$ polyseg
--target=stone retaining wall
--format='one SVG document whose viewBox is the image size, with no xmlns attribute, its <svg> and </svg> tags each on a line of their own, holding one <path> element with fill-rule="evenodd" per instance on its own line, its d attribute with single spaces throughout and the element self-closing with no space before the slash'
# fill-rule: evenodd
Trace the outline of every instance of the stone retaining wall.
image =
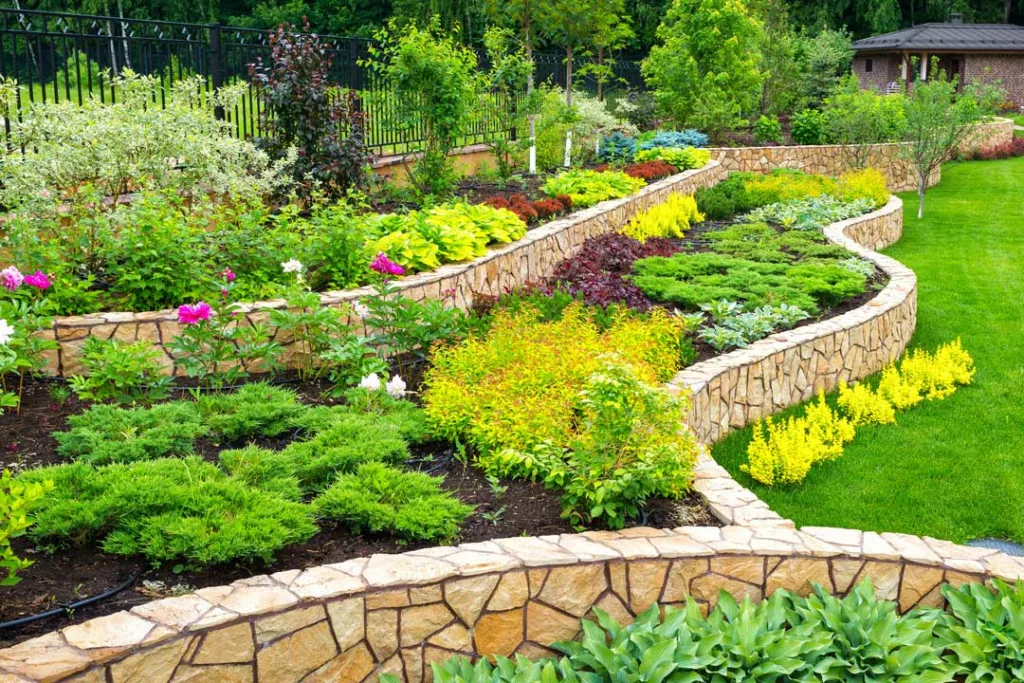
<svg viewBox="0 0 1024 683">
<path fill-rule="evenodd" d="M 829 239 L 877 265 L 890 277 L 890 281 L 878 295 L 862 307 L 828 320 L 772 335 L 751 345 L 691 366 L 676 374 L 669 386 L 692 392 L 693 400 L 688 422 L 703 443 L 714 443 L 729 432 L 812 397 L 820 390 L 831 391 L 839 382 L 859 379 L 879 371 L 901 354 L 913 333 L 916 322 L 916 275 L 897 261 L 872 251 L 898 241 L 902 233 L 902 201 L 894 196 L 884 207 L 874 212 L 831 225 L 824 232 Z"/>
<path fill-rule="evenodd" d="M 628 198 L 606 201 L 533 229 L 517 242 L 493 248 L 484 256 L 467 263 L 447 264 L 436 270 L 403 278 L 397 283 L 403 295 L 418 300 L 452 294 L 456 306 L 469 309 L 475 295 L 499 295 L 505 290 L 547 277 L 557 263 L 575 253 L 587 238 L 617 230 L 642 210 L 662 202 L 672 193 L 692 193 L 701 188 L 713 185 L 726 177 L 725 169 L 714 161 L 700 169 L 686 171 L 653 183 Z M 44 333 L 57 341 L 59 348 L 48 355 L 46 372 L 59 376 L 70 376 L 82 371 L 80 356 L 86 338 L 90 336 L 127 341 L 149 340 L 164 351 L 162 361 L 169 373 L 174 370 L 171 356 L 166 346 L 180 331 L 175 310 L 140 313 L 116 312 L 55 318 L 52 330 Z M 341 307 L 371 293 L 371 287 L 324 293 L 320 299 L 324 306 Z M 268 321 L 267 310 L 285 308 L 285 300 L 280 299 L 244 305 L 245 323 Z M 286 348 L 291 340 L 277 338 Z"/>
<path fill-rule="evenodd" d="M 718 161 L 730 172 L 741 171 L 766 173 L 777 168 L 797 169 L 812 173 L 837 176 L 857 166 L 856 146 L 830 145 L 804 145 L 799 146 L 711 148 L 712 158 Z M 891 191 L 896 192 L 917 190 L 916 173 L 908 162 L 899 155 L 900 144 L 865 145 L 865 159 L 862 165 L 879 169 L 885 174 Z M 1010 142 L 1013 137 L 1013 121 L 1009 119 L 998 119 L 990 123 L 979 124 L 961 147 L 962 152 Z M 936 169 L 929 178 L 928 184 L 931 188 L 941 180 L 941 169 Z"/>
<path fill-rule="evenodd" d="M 159 601 L 89 621 L 0 651 L 0 682 L 75 681 L 82 683 L 252 683 L 375 682 L 380 673 L 391 673 L 410 683 L 432 680 L 429 663 L 457 655 L 549 655 L 548 644 L 577 636 L 579 619 L 600 608 L 619 620 L 628 620 L 654 603 L 682 605 L 689 595 L 703 606 L 713 606 L 720 589 L 759 600 L 780 587 L 806 595 L 816 582 L 841 595 L 862 579 L 870 578 L 879 596 L 897 602 L 902 612 L 917 606 L 943 606 L 940 584 L 979 581 L 995 575 L 1008 580 L 1024 577 L 1024 562 L 989 549 L 966 548 L 928 538 L 837 529 L 727 526 L 661 530 L 646 528 L 533 538 L 515 538 L 372 557 L 300 571 L 291 570 Z"/>
</svg>

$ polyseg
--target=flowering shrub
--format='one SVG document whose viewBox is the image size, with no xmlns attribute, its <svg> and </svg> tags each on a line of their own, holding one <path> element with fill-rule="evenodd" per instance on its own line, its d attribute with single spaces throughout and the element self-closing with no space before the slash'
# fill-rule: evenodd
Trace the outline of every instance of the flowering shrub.
<svg viewBox="0 0 1024 683">
<path fill-rule="evenodd" d="M 668 147 L 656 147 L 639 151 L 635 157 L 638 162 L 646 162 L 658 160 L 663 161 L 675 167 L 679 170 L 684 170 L 700 168 L 706 165 L 711 159 L 710 151 L 688 147 L 684 148 Z"/>
<path fill-rule="evenodd" d="M 601 365 L 601 355 L 619 353 L 620 362 L 632 365 L 640 380 L 652 384 L 667 380 L 679 366 L 680 342 L 684 329 L 682 322 L 658 310 L 643 318 L 621 314 L 606 332 L 601 332 L 577 303 L 566 308 L 559 320 L 539 322 L 539 310 L 525 306 L 516 312 L 498 311 L 487 333 L 434 352 L 433 365 L 424 379 L 423 401 L 428 423 L 434 432 L 447 439 L 465 441 L 484 454 L 508 447 L 525 451 L 547 440 L 559 447 L 569 446 L 574 437 L 578 394 Z"/>
<path fill-rule="evenodd" d="M 562 491 L 563 515 L 576 527 L 602 520 L 612 529 L 622 528 L 628 519 L 635 518 L 646 500 L 653 496 L 676 498 L 689 491 L 697 448 L 696 441 L 684 421 L 689 402 L 672 396 L 665 390 L 641 381 L 632 367 L 619 363 L 612 355 L 591 375 L 578 395 L 579 424 L 568 448 L 545 440 L 528 450 L 505 449 L 482 457 L 480 462 L 491 475 L 542 479 L 547 487 Z"/>
<path fill-rule="evenodd" d="M 211 305 L 205 301 L 180 306 L 178 310 L 178 322 L 182 330 L 169 345 L 175 364 L 183 368 L 187 376 L 195 378 L 203 385 L 218 391 L 228 384 L 234 383 L 257 369 L 266 371 L 276 369 L 282 347 L 271 340 L 266 326 L 255 322 L 250 324 L 240 319 L 239 305 L 232 301 L 231 292 L 234 285 L 233 274 L 222 273 L 218 294 Z M 292 262 L 281 264 L 286 271 L 296 268 Z"/>
<path fill-rule="evenodd" d="M 642 245 L 651 237 L 670 238 L 682 238 L 691 224 L 703 221 L 704 217 L 698 210 L 693 196 L 673 193 L 663 202 L 653 206 L 638 214 L 619 230 L 620 234 L 637 239 Z"/>
<path fill-rule="evenodd" d="M 566 195 L 570 197 L 574 206 L 585 208 L 606 200 L 625 197 L 634 193 L 647 183 L 618 171 L 599 172 L 585 169 L 572 169 L 550 178 L 543 184 L 543 191 L 551 197 Z"/>
<path fill-rule="evenodd" d="M 57 349 L 57 342 L 37 333 L 50 327 L 52 322 L 49 316 L 52 308 L 47 298 L 51 285 L 50 278 L 39 271 L 30 275 L 23 275 L 17 267 L 12 265 L 0 270 L 0 285 L 7 290 L 7 296 L 0 298 L 0 414 L 6 408 L 16 408 L 20 405 L 25 376 L 40 371 L 45 363 L 45 353 Z M 10 384 L 15 377 L 17 384 L 16 388 Z"/>
</svg>

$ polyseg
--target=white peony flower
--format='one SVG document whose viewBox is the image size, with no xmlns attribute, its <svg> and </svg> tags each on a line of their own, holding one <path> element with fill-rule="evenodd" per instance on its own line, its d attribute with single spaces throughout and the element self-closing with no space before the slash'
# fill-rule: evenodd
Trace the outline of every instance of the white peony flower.
<svg viewBox="0 0 1024 683">
<path fill-rule="evenodd" d="M 393 375 L 386 385 L 386 390 L 389 395 L 396 399 L 404 397 L 406 393 L 406 383 L 399 375 Z"/>
<path fill-rule="evenodd" d="M 281 263 L 281 267 L 285 273 L 297 273 L 301 274 L 304 268 L 303 264 L 294 258 Z"/>
<path fill-rule="evenodd" d="M 355 302 L 352 306 L 352 310 L 359 318 L 364 319 L 368 317 L 370 313 L 368 306 L 359 302 Z"/>
<path fill-rule="evenodd" d="M 359 384 L 359 388 L 365 389 L 371 391 L 379 391 L 382 387 L 380 379 L 376 373 L 372 373 L 364 377 L 363 377 Z"/>
<path fill-rule="evenodd" d="M 6 345 L 15 334 L 15 330 L 5 319 L 0 319 L 0 345 Z"/>
</svg>

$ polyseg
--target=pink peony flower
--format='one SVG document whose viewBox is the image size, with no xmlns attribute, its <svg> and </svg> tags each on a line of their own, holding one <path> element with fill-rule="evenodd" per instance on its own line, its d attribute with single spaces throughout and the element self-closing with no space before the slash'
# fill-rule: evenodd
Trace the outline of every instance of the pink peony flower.
<svg viewBox="0 0 1024 683">
<path fill-rule="evenodd" d="M 382 274 L 389 275 L 403 275 L 404 271 L 403 267 L 389 259 L 385 253 L 382 252 L 377 254 L 376 258 L 370 264 L 371 269 Z"/>
<path fill-rule="evenodd" d="M 39 270 L 34 273 L 29 275 L 25 275 L 23 279 L 24 284 L 41 290 L 49 289 L 52 285 L 52 281 L 46 274 Z"/>
<path fill-rule="evenodd" d="M 221 271 L 220 275 L 222 279 L 229 283 L 233 282 L 236 278 L 236 276 L 230 268 L 226 268 Z"/>
<path fill-rule="evenodd" d="M 204 301 L 201 301 L 195 304 L 188 304 L 180 306 L 178 310 L 178 320 L 180 324 L 187 325 L 192 325 L 200 322 L 209 320 L 212 312 L 211 306 Z"/>
<path fill-rule="evenodd" d="M 23 282 L 25 278 L 20 271 L 13 265 L 0 271 L 0 283 L 10 291 L 15 291 Z"/>
</svg>

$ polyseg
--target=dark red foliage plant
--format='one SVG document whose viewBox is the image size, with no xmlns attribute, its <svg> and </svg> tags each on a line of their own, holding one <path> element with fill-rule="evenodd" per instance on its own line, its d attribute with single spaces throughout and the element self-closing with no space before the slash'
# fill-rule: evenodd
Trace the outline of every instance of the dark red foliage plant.
<svg viewBox="0 0 1024 683">
<path fill-rule="evenodd" d="M 607 234 L 586 241 L 577 255 L 558 263 L 551 279 L 574 295 L 581 296 L 586 304 L 606 306 L 613 303 L 621 303 L 638 310 L 647 310 L 651 304 L 638 287 L 624 277 L 632 272 L 633 263 L 637 260 L 654 256 L 668 256 L 680 250 L 670 240 L 657 238 L 649 239 L 643 244 L 632 238 L 617 234 Z"/>
<path fill-rule="evenodd" d="M 1004 159 L 1013 157 L 1024 156 L 1024 138 L 1014 137 L 1011 141 L 976 150 L 970 156 L 971 159 L 984 161 L 991 160 Z"/>
<path fill-rule="evenodd" d="M 332 61 L 331 49 L 312 33 L 306 20 L 303 32 L 295 31 L 290 24 L 281 24 L 270 36 L 270 56 L 266 62 L 261 58 L 249 66 L 250 78 L 262 103 L 260 118 L 263 134 L 256 141 L 275 158 L 283 158 L 291 147 L 299 151 L 293 169 L 294 175 L 309 193 L 314 180 L 321 190 L 337 196 L 366 182 L 365 168 L 368 158 L 364 140 L 364 119 L 357 96 L 351 91 L 336 92 L 328 76 Z"/>
<path fill-rule="evenodd" d="M 642 162 L 625 166 L 623 170 L 627 175 L 650 182 L 675 174 L 678 170 L 676 167 L 662 160 L 653 160 L 655 161 Z"/>
</svg>

